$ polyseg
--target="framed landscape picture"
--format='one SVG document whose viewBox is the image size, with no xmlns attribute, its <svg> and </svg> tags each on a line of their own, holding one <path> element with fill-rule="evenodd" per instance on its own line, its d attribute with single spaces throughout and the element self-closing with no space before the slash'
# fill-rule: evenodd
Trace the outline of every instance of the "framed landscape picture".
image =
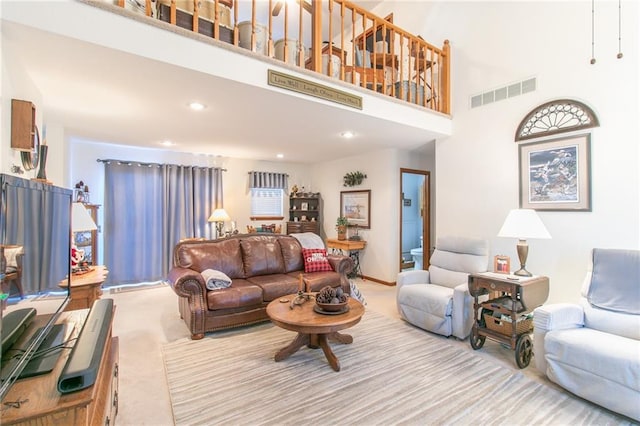
<svg viewBox="0 0 640 426">
<path fill-rule="evenodd" d="M 519 146 L 520 192 L 520 208 L 554 211 L 591 211 L 590 150 L 590 134 L 569 136 L 557 139 L 523 144 Z"/>
<path fill-rule="evenodd" d="M 348 221 L 348 226 L 357 226 L 360 228 L 370 229 L 370 211 L 371 207 L 370 200 L 371 190 L 355 190 L 353 191 L 341 191 L 340 196 L 340 215 L 346 217 Z"/>
</svg>

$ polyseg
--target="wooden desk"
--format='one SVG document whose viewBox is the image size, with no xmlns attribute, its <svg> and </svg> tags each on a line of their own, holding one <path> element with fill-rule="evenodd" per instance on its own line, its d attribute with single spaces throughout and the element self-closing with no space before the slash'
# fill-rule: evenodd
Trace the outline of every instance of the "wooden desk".
<svg viewBox="0 0 640 426">
<path fill-rule="evenodd" d="M 72 349 L 64 349 L 53 371 L 42 375 L 16 381 L 3 400 L 1 419 L 2 425 L 105 425 L 114 424 L 118 408 L 118 337 L 112 337 L 110 328 L 98 371 L 95 384 L 82 390 L 62 395 L 57 391 L 57 382 Z M 66 337 L 77 337 L 88 314 L 88 309 L 63 313 L 56 323 L 66 324 Z M 36 326 L 44 315 L 38 315 L 32 325 Z"/>
<path fill-rule="evenodd" d="M 98 300 L 102 294 L 101 286 L 106 279 L 108 271 L 104 265 L 93 266 L 91 271 L 81 274 L 72 274 L 70 286 L 70 300 L 65 309 L 65 311 L 90 308 L 95 300 Z M 59 287 L 63 288 L 67 288 L 67 280 L 59 282 Z"/>
<path fill-rule="evenodd" d="M 327 239 L 326 244 L 327 248 L 333 249 L 334 251 L 339 250 L 344 253 L 345 252 L 351 257 L 354 262 L 354 267 L 353 271 L 349 275 L 350 279 L 352 277 L 359 276 L 364 279 L 361 269 L 359 258 L 359 252 L 364 249 L 366 245 L 366 241 L 360 240 L 349 240 Z"/>
</svg>

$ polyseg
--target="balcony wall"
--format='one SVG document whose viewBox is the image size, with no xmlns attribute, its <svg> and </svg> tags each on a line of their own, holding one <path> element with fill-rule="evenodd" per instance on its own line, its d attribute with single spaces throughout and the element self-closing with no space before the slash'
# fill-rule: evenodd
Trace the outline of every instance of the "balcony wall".
<svg viewBox="0 0 640 426">
<path fill-rule="evenodd" d="M 158 0 L 154 2 L 137 0 L 114 0 L 118 6 L 173 25 L 285 62 L 290 65 L 306 69 L 419 106 L 446 114 L 450 112 L 450 90 L 449 85 L 450 65 L 450 49 L 447 41 L 439 48 L 393 24 L 390 19 L 383 19 L 346 0 L 301 0 L 296 3 L 287 1 L 225 0 Z"/>
</svg>

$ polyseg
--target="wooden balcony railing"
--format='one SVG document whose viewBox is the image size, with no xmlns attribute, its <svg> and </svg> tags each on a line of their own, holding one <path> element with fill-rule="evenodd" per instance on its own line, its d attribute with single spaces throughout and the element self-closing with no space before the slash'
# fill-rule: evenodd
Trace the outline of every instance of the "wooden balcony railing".
<svg viewBox="0 0 640 426">
<path fill-rule="evenodd" d="M 118 5 L 219 40 L 282 60 L 293 66 L 301 67 L 436 111 L 450 114 L 450 50 L 448 40 L 439 48 L 395 25 L 390 17 L 383 19 L 346 0 L 157 0 L 116 0 Z"/>
</svg>

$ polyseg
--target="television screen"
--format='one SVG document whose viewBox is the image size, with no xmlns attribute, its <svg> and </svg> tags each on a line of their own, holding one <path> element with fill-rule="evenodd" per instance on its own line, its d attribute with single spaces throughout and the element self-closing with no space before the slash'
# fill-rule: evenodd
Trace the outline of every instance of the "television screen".
<svg viewBox="0 0 640 426">
<path fill-rule="evenodd" d="M 71 190 L 0 173 L 0 273 L 2 288 L 1 329 L 2 343 L 0 379 L 0 399 L 4 397 L 13 383 L 31 369 L 34 375 L 45 370 L 39 367 L 43 358 L 52 359 L 51 355 L 61 351 L 53 346 L 59 345 L 59 327 L 54 324 L 68 301 L 71 247 L 71 209 L 73 194 Z M 42 348 L 45 344 L 49 345 L 46 352 Z"/>
</svg>

